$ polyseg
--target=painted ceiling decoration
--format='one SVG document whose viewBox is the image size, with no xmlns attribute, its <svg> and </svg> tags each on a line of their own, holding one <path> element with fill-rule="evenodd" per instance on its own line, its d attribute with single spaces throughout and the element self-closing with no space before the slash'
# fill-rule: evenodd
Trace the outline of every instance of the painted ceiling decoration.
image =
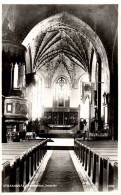
<svg viewBox="0 0 121 195">
<path fill-rule="evenodd" d="M 47 31 L 43 33 L 40 33 L 35 39 L 34 38 L 30 44 L 30 47 L 32 51 L 33 57 L 32 55 L 34 67 L 37 67 L 35 68 L 39 69 L 47 63 L 52 60 L 61 53 L 68 58 L 77 65 L 84 69 L 86 71 L 88 71 L 89 67 L 90 55 L 92 49 L 92 45 L 88 40 L 83 37 L 76 31 L 70 27 L 70 29 L 69 27 L 63 24 L 60 23 L 52 28 L 47 29 Z M 61 58 L 60 61 L 62 61 Z M 34 45 L 34 49 L 33 47 Z"/>
<path fill-rule="evenodd" d="M 34 28 L 38 26 L 38 28 L 36 32 L 33 30 L 33 37 L 37 37 L 39 32 L 45 36 L 47 30 L 49 32 L 54 29 L 57 30 L 58 28 L 53 28 L 53 24 L 57 25 L 60 21 L 62 30 L 66 28 L 64 27 L 65 23 L 69 31 L 71 26 L 73 26 L 73 30 L 77 31 L 78 34 L 81 30 L 82 34 L 86 33 L 85 36 L 88 37 L 91 42 L 95 48 L 98 46 L 98 52 L 103 60 L 103 64 L 108 65 L 105 52 L 102 52 L 103 47 L 100 42 L 101 40 L 105 48 L 108 56 L 110 55 L 115 41 L 114 39 L 117 28 L 118 21 L 117 16 L 118 5 L 106 5 L 108 4 L 102 5 L 95 4 L 89 5 L 83 5 L 79 4 L 71 5 L 46 5 L 38 4 L 34 5 L 16 4 L 3 4 L 2 22 L 3 40 L 14 40 L 21 43 L 24 41 L 24 45 L 26 48 L 28 43 L 25 43 L 26 36 L 30 40 L 30 36 L 28 37 L 30 33 Z M 112 60 L 111 56 L 108 60 Z M 96 37 L 94 32 L 98 35 Z M 89 36 L 91 31 L 91 37 Z M 109 16 L 112 15 L 112 18 Z M 91 26 L 92 32 L 90 29 Z M 93 38 L 94 36 L 94 40 L 92 40 Z M 54 19 L 54 23 L 53 22 Z"/>
<path fill-rule="evenodd" d="M 51 61 L 46 64 L 46 66 L 44 66 L 39 70 L 41 70 L 41 74 L 44 75 L 45 78 L 48 78 L 49 86 L 51 86 L 51 83 L 53 78 L 56 73 L 57 76 L 57 72 L 61 73 L 63 75 L 65 72 L 65 76 L 68 77 L 69 82 L 70 80 L 70 85 L 73 89 L 75 86 L 75 82 L 76 78 L 77 80 L 80 78 L 77 78 L 78 74 L 79 71 L 75 69 L 75 64 L 71 62 L 71 59 L 69 62 L 68 58 L 66 58 L 61 52 L 59 55 L 59 59 L 57 56 L 54 60 L 55 61 Z"/>
<path fill-rule="evenodd" d="M 46 29 L 47 30 L 42 32 L 42 31 L 38 32 L 38 35 L 34 38 L 32 40 L 28 46 L 29 53 L 31 53 L 32 63 L 32 65 L 35 71 L 41 71 L 45 78 L 48 78 L 49 86 L 55 73 L 58 68 L 59 68 L 60 64 L 63 64 L 65 70 L 69 76 L 70 79 L 72 84 L 73 88 L 75 84 L 76 74 L 75 66 L 76 66 L 80 69 L 80 73 L 82 69 L 84 72 L 88 72 L 90 69 L 90 63 L 92 50 L 94 50 L 92 45 L 90 41 L 84 37 L 78 32 L 76 30 L 69 26 L 59 22 Z"/>
<path fill-rule="evenodd" d="M 23 42 L 23 45 L 27 47 L 30 55 L 31 60 L 31 71 L 29 68 L 28 73 L 30 71 L 35 72 L 39 71 L 43 78 L 48 81 L 47 87 L 51 86 L 51 81 L 52 83 L 55 73 L 58 74 L 57 71 L 62 71 L 58 68 L 62 65 L 66 73 L 65 77 L 69 77 L 70 82 L 72 87 L 76 87 L 77 82 L 82 74 L 87 73 L 91 74 L 92 60 L 95 51 L 100 56 L 102 63 L 102 67 L 105 66 L 108 70 L 108 65 L 107 56 L 105 50 L 101 41 L 97 34 L 84 22 L 78 18 L 72 15 L 65 12 L 54 15 L 40 22 L 32 29 Z M 28 62 L 28 67 L 30 66 Z M 106 73 L 106 77 L 107 75 L 109 73 Z"/>
</svg>

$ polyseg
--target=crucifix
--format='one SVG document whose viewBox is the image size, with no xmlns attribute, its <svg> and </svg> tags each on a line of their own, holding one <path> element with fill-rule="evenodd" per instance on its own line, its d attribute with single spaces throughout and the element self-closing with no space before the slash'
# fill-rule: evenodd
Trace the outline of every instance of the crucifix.
<svg viewBox="0 0 121 195">
<path fill-rule="evenodd" d="M 59 86 L 61 87 L 61 91 L 64 85 L 64 80 L 62 76 L 59 80 Z"/>
</svg>

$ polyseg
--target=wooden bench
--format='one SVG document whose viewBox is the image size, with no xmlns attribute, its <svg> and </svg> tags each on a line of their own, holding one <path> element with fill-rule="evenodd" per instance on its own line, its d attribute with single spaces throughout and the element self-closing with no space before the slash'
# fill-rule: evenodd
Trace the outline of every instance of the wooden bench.
<svg viewBox="0 0 121 195">
<path fill-rule="evenodd" d="M 92 180 L 93 183 L 95 184 L 99 191 L 110 191 L 118 188 L 117 185 L 118 175 L 117 177 L 118 168 L 118 164 L 115 165 L 115 175 L 114 172 L 114 164 L 118 162 L 118 157 L 117 142 L 113 142 L 115 143 L 114 145 L 112 141 L 104 142 L 106 141 L 98 141 L 94 142 L 90 141 L 82 141 L 82 143 L 79 141 L 75 140 L 74 146 L 74 150 L 77 156 L 88 175 Z M 106 157 L 109 160 L 107 161 L 106 162 Z"/>
<path fill-rule="evenodd" d="M 24 186 L 28 183 L 33 175 L 46 152 L 46 146 L 47 140 L 40 142 L 40 140 L 36 141 L 35 141 L 31 140 L 33 141 L 23 142 L 18 142 L 14 143 L 2 144 L 2 151 L 3 171 L 3 175 L 2 184 L 5 186 L 6 180 L 7 182 L 9 177 L 9 181 L 10 187 L 7 189 L 4 187 L 2 188 L 3 192 L 6 192 L 6 190 L 13 192 L 16 191 L 16 192 L 23 191 Z M 5 174 L 4 174 L 8 168 L 8 163 L 6 166 L 6 162 L 9 162 L 10 170 L 10 171 L 7 177 L 4 177 Z M 12 186 L 13 184 L 13 188 Z"/>
<path fill-rule="evenodd" d="M 109 157 L 103 156 L 101 155 L 99 163 L 100 163 L 99 168 L 99 174 L 98 179 L 99 177 L 98 183 L 98 187 L 99 191 L 110 191 L 116 189 L 116 187 L 114 183 L 114 163 L 118 162 L 118 160 L 117 156 L 107 156 Z"/>
<path fill-rule="evenodd" d="M 3 155 L 3 157 L 2 161 L 4 161 L 3 165 L 4 167 L 5 161 L 9 161 L 10 163 L 10 171 L 8 176 L 9 178 L 9 182 L 10 186 L 8 187 L 10 192 L 14 192 L 14 191 L 18 192 L 19 191 L 19 187 L 18 186 L 20 183 L 20 157 L 16 155 L 12 154 L 10 156 L 10 154 L 6 156 Z M 3 168 L 6 169 L 6 167 Z M 4 183 L 4 180 L 3 181 Z"/>
<path fill-rule="evenodd" d="M 2 162 L 3 169 L 2 170 L 2 191 L 5 192 L 10 192 L 10 162 L 5 160 L 5 161 Z"/>
</svg>

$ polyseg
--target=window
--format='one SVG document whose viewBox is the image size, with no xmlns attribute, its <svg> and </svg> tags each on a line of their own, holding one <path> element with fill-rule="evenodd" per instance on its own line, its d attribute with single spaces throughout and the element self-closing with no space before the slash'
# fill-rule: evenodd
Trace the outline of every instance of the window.
<svg viewBox="0 0 121 195">
<path fill-rule="evenodd" d="M 13 87 L 14 89 L 18 88 L 18 75 L 19 65 L 16 63 L 14 66 L 14 76 Z"/>
<path fill-rule="evenodd" d="M 41 77 L 37 75 L 35 75 L 35 77 L 36 83 L 34 87 L 33 85 L 33 89 L 32 104 L 32 117 L 34 120 L 41 117 L 42 115 L 42 109 L 43 99 L 42 101 L 43 95 L 43 81 Z"/>
<path fill-rule="evenodd" d="M 60 107 L 64 107 L 65 105 L 65 101 L 67 98 L 68 89 L 67 80 L 63 77 L 61 75 L 61 78 L 60 76 L 56 82 L 56 94 L 57 106 Z"/>
</svg>

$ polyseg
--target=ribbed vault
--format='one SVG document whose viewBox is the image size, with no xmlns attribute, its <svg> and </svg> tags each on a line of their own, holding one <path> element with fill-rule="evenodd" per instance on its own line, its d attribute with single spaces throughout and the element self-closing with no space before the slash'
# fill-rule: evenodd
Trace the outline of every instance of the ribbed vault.
<svg viewBox="0 0 121 195">
<path fill-rule="evenodd" d="M 71 81 L 73 80 L 73 76 L 76 77 L 76 71 L 73 75 L 74 69 L 74 65 L 81 72 L 90 72 L 91 60 L 91 56 L 94 50 L 100 55 L 102 63 L 102 68 L 104 63 L 108 69 L 108 64 L 106 55 L 105 50 L 100 40 L 93 30 L 86 24 L 79 19 L 74 16 L 64 12 L 65 13 L 58 14 L 47 19 L 41 22 L 33 28 L 25 39 L 23 43 L 28 49 L 28 52 L 31 56 L 32 67 L 32 71 L 42 70 L 43 74 L 48 72 L 51 76 L 51 81 L 55 72 L 58 68 L 60 64 L 64 64 L 63 65 L 69 76 Z"/>
<path fill-rule="evenodd" d="M 38 37 L 37 45 L 34 58 L 34 64 L 37 67 L 42 68 L 40 67 L 51 60 L 53 60 L 56 56 L 65 56 L 82 68 L 86 71 L 87 71 L 89 64 L 89 52 L 87 48 L 89 47 L 87 47 L 89 44 L 87 40 L 86 40 L 72 29 L 72 28 L 69 29 L 65 26 L 61 26 L 63 25 L 59 23 L 58 29 L 56 28 L 55 30 L 54 28 L 50 31 L 48 31 Z M 64 57 L 63 58 L 59 59 L 64 62 Z"/>
</svg>

